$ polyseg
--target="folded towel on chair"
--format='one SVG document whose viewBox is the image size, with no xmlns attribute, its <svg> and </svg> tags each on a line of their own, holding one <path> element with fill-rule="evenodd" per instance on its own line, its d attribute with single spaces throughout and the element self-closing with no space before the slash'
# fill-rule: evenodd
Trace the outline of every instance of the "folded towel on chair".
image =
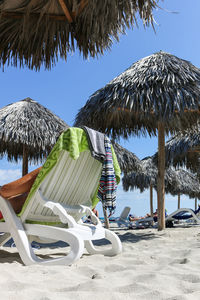
<svg viewBox="0 0 200 300">
<path fill-rule="evenodd" d="M 102 133 L 92 129 L 85 126 L 81 126 L 80 128 L 82 128 L 85 132 L 88 137 L 88 142 L 92 157 L 100 161 L 100 162 L 104 162 L 104 161 L 106 154 L 105 150 L 104 137 L 105 135 Z"/>
<path fill-rule="evenodd" d="M 111 216 L 114 212 L 116 207 L 116 193 L 117 185 L 114 167 L 113 162 L 111 146 L 111 143 L 108 137 L 104 134 L 96 131 L 92 129 L 85 126 L 80 127 L 83 129 L 88 137 L 88 142 L 91 153 L 92 156 L 103 163 L 102 173 L 101 175 L 99 188 L 97 196 L 107 210 L 108 208 Z"/>
</svg>

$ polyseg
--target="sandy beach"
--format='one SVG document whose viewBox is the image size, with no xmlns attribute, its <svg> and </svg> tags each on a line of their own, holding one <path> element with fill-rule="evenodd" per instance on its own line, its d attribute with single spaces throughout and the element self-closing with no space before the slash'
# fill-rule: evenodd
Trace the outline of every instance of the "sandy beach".
<svg viewBox="0 0 200 300">
<path fill-rule="evenodd" d="M 150 229 L 130 230 L 115 228 L 111 228 L 117 233 L 121 240 L 123 245 L 123 253 L 114 257 L 107 257 L 100 255 L 89 255 L 85 252 L 82 258 L 76 263 L 71 266 L 24 266 L 15 247 L 0 248 L 1 277 L 0 283 L 1 295 L 1 299 L 25 299 L 35 300 L 62 299 L 73 299 L 77 300 L 88 299 L 102 300 L 149 299 L 160 299 L 186 300 L 200 299 L 200 227 L 196 225 L 183 227 L 179 226 L 172 228 L 168 228 L 164 231 L 158 232 L 155 228 Z M 36 250 L 39 255 L 44 256 L 54 255 L 68 251 L 68 247 L 54 249 L 44 248 Z"/>
</svg>

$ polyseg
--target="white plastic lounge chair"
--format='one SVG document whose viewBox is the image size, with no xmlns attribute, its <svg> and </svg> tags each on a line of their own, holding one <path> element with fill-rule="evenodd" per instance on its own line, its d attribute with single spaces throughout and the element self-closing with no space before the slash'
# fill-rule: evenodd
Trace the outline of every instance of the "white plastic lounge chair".
<svg viewBox="0 0 200 300">
<path fill-rule="evenodd" d="M 153 225 L 153 221 L 154 223 L 153 217 L 147 217 L 136 221 L 135 224 L 136 224 L 136 228 L 142 227 L 141 226 L 146 228 L 154 226 Z"/>
<path fill-rule="evenodd" d="M 101 223 L 91 210 L 92 203 L 96 198 L 102 167 L 101 163 L 93 158 L 89 150 L 87 138 L 85 132 L 79 128 L 71 128 L 62 134 L 50 154 L 36 179 L 20 214 L 17 216 L 8 201 L 0 196 L 0 209 L 4 217 L 4 221 L 0 222 L 0 232 L 5 232 L 5 236 L 1 236 L 1 246 L 12 236 L 21 258 L 25 265 L 42 263 L 51 265 L 56 264 L 64 264 L 69 265 L 78 260 L 82 255 L 85 247 L 90 254 L 102 254 L 112 256 L 121 252 L 122 248 L 121 243 L 117 235 L 113 232 L 102 227 Z M 57 258 L 43 259 L 36 256 L 31 246 L 31 241 L 39 241 L 45 238 L 45 243 L 55 241 L 61 240 L 68 243 L 70 247 L 70 252 L 65 256 Z M 105 238 L 111 242 L 110 248 L 106 249 L 94 246 L 92 241 Z M 84 224 L 81 217 L 85 215 L 90 215 L 94 224 Z"/>
<path fill-rule="evenodd" d="M 128 219 L 128 216 L 130 212 L 131 208 L 127 206 L 125 206 L 118 219 L 116 219 L 116 220 L 118 227 L 129 227 L 130 223 Z"/>
<path fill-rule="evenodd" d="M 183 221 L 192 220 L 196 223 L 200 224 L 200 219 L 199 217 L 200 209 L 193 211 L 192 209 L 186 208 L 180 208 L 175 211 L 168 216 L 166 217 L 166 221 L 172 220 L 172 221 L 176 220 Z"/>
</svg>

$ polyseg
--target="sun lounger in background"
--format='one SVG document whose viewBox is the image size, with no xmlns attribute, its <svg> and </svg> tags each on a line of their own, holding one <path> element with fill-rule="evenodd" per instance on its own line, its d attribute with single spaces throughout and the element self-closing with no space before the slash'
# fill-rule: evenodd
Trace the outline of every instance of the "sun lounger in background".
<svg viewBox="0 0 200 300">
<path fill-rule="evenodd" d="M 85 247 L 90 254 L 116 255 L 121 252 L 122 247 L 118 236 L 113 232 L 104 228 L 99 220 L 94 214 L 91 209 L 92 203 L 97 193 L 102 167 L 102 163 L 92 157 L 89 149 L 87 135 L 79 128 L 69 128 L 66 132 L 62 133 L 46 161 L 35 181 L 20 214 L 17 216 L 8 201 L 0 196 L 0 209 L 3 215 L 5 221 L 0 221 L 0 232 L 5 232 L 5 238 L 1 237 L 1 246 L 8 240 L 9 236 L 13 237 L 14 242 L 25 265 L 38 264 L 64 264 L 68 265 L 78 260 L 82 255 Z M 68 255 L 57 258 L 42 259 L 35 254 L 31 246 L 32 240 L 47 243 L 54 242 L 60 240 L 69 244 L 70 248 Z M 108 239 L 111 243 L 110 248 L 106 249 L 94 246 L 92 241 L 104 238 Z M 94 224 L 83 224 L 82 219 L 84 215 L 90 216 Z"/>
<path fill-rule="evenodd" d="M 166 217 L 166 221 L 188 221 L 186 220 L 194 221 L 194 223 L 196 223 L 200 224 L 200 218 L 199 216 L 200 212 L 200 208 L 195 211 L 191 210 L 193 209 L 185 208 L 180 208 L 175 211 L 168 216 Z"/>
<path fill-rule="evenodd" d="M 128 218 L 131 208 L 127 206 L 125 207 L 124 208 L 119 217 L 119 218 L 116 219 L 116 220 L 118 227 L 129 227 L 130 223 L 130 220 L 129 222 Z"/>
<path fill-rule="evenodd" d="M 153 217 L 148 217 L 138 220 L 135 222 L 136 228 L 144 227 L 145 228 L 152 227 L 154 223 L 154 221 Z"/>
</svg>

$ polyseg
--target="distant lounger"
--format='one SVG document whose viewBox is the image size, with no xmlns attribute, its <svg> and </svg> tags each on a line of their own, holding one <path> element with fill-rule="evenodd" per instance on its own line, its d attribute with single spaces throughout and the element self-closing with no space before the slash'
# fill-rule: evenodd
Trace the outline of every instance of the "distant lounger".
<svg viewBox="0 0 200 300">
<path fill-rule="evenodd" d="M 166 217 L 166 221 L 171 220 L 189 220 L 189 219 L 193 220 L 197 223 L 200 224 L 200 217 L 199 219 L 198 215 L 200 212 L 200 206 L 198 209 L 194 211 L 194 210 L 187 208 L 182 208 L 178 209 L 172 213 L 168 216 Z"/>
<path fill-rule="evenodd" d="M 139 228 L 141 226 L 146 227 L 144 228 L 150 227 L 154 226 L 153 225 L 154 220 L 153 217 L 147 217 L 136 221 L 136 227 Z"/>
<path fill-rule="evenodd" d="M 129 227 L 130 223 L 130 220 L 129 222 L 128 218 L 131 208 L 127 206 L 122 210 L 122 211 L 119 217 L 119 218 L 116 219 L 116 220 L 118 227 Z"/>
</svg>

